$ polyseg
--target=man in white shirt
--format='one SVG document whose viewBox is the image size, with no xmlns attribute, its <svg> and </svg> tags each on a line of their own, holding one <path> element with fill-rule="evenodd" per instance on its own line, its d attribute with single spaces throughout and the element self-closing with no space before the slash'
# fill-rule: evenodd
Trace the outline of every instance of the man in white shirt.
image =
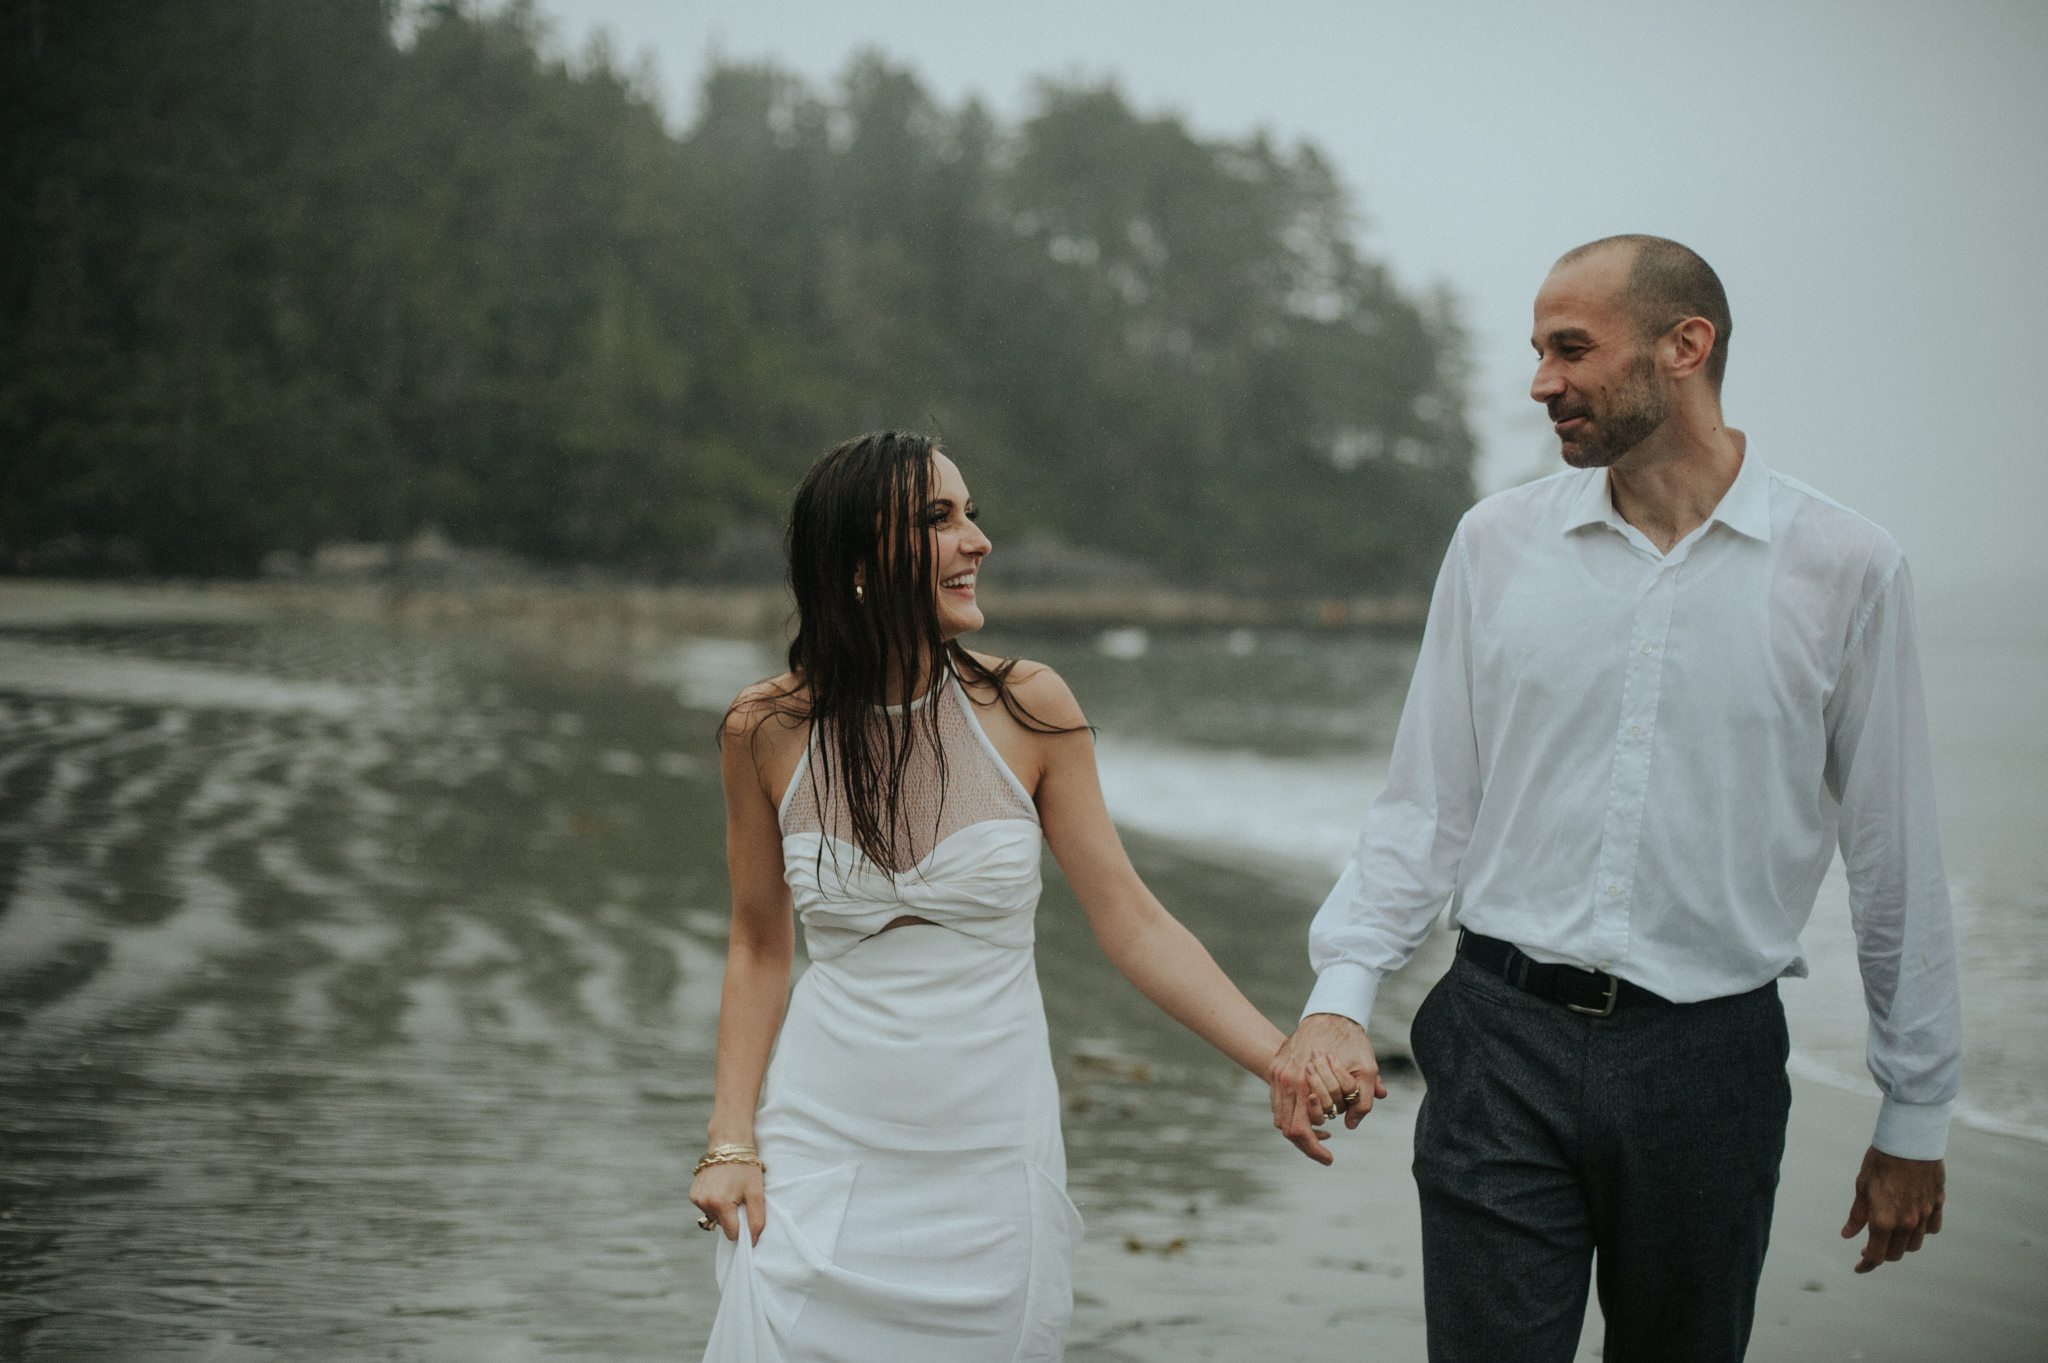
<svg viewBox="0 0 2048 1363">
<path fill-rule="evenodd" d="M 1747 1346 L 1790 1102 L 1779 976 L 1805 974 L 1798 939 L 1837 844 L 1843 853 L 1870 1019 L 1868 1060 L 1884 1100 L 1842 1235 L 1868 1230 L 1858 1272 L 1899 1259 L 1941 1226 L 1945 1138 L 1960 1065 L 1960 1011 L 1908 577 L 1899 549 L 1880 528 L 1762 463 L 1720 413 L 1730 320 L 1719 278 L 1694 252 L 1661 238 L 1630 236 L 1590 243 L 1559 260 L 1535 300 L 1536 398 L 1549 408 L 1569 470 L 1481 501 L 1458 526 L 1439 578 L 1384 791 L 1310 933 L 1318 980 L 1297 1031 L 1272 1064 L 1275 1125 L 1315 1160 L 1331 1161 L 1318 1125 L 1343 1112 L 1353 1128 L 1383 1090 L 1365 1026 L 1380 981 L 1408 960 L 1447 901 L 1461 934 L 1458 958 L 1415 1017 L 1410 1035 L 1428 1090 L 1415 1130 L 1430 1346 L 1433 1361 L 1572 1358 L 1596 1261 L 1608 1363 L 1639 1359 L 1739 1359 Z"/>
</svg>

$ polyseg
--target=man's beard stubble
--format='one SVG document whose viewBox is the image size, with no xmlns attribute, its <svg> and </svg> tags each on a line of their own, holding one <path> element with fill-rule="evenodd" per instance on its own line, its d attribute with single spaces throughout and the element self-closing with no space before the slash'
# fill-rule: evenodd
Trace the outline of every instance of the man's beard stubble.
<svg viewBox="0 0 2048 1363">
<path fill-rule="evenodd" d="M 1589 433 L 1575 445 L 1564 441 L 1561 451 L 1565 462 L 1575 468 L 1607 468 L 1654 433 L 1669 418 L 1670 397 L 1656 382 L 1655 356 L 1647 352 L 1638 354 L 1632 363 L 1626 383 L 1612 394 L 1608 411 L 1595 410 L 1590 403 L 1585 413 L 1591 417 Z M 1560 414 L 1553 413 L 1553 420 L 1561 419 Z"/>
</svg>

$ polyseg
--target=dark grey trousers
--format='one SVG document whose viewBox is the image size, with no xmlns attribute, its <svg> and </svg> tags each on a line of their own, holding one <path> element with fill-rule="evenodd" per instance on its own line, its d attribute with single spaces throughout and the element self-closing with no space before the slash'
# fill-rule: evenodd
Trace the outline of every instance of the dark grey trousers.
<svg viewBox="0 0 2048 1363">
<path fill-rule="evenodd" d="M 1416 1125 L 1414 1174 L 1420 1191 L 1429 1351 L 1432 1363 L 1568 1363 L 1576 1351 L 1596 1258 L 1599 1299 L 1606 1322 L 1604 1362 L 1740 1360 L 1746 1349 L 1768 1236 L 1790 1102 L 1785 1021 L 1775 984 L 1752 993 L 1690 1005 L 1621 1008 L 1608 1018 L 1590 1018 L 1521 991 L 1460 957 L 1419 1009 L 1410 1036 L 1428 1088 Z"/>
</svg>

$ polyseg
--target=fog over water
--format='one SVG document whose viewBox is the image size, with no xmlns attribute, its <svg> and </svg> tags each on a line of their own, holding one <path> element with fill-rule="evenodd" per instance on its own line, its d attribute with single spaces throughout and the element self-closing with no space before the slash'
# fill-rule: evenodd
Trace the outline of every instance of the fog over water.
<svg viewBox="0 0 2048 1363">
<path fill-rule="evenodd" d="M 1736 0 L 1707 7 L 1606 3 L 1418 5 L 1342 0 L 969 6 L 914 0 L 666 3 L 662 0 L 542 0 L 571 53 L 601 29 L 627 64 L 646 56 L 680 126 L 706 57 L 774 61 L 824 83 L 864 46 L 909 63 L 947 101 L 979 96 L 1008 117 L 1026 113 L 1036 78 L 1116 79 L 1141 109 L 1181 112 L 1205 133 L 1313 139 L 1360 198 L 1365 245 L 1409 284 L 1448 286 L 1474 336 L 1473 413 L 1485 450 L 1481 481 L 1491 490 L 1555 465 L 1555 442 L 1528 391 L 1530 303 L 1548 265 L 1566 248 L 1619 231 L 1653 231 L 1696 246 L 1725 278 L 1736 322 L 1726 409 L 1764 459 L 1869 515 L 1897 535 L 1930 590 L 2048 574 L 2023 547 L 2048 493 L 2048 389 L 2036 379 L 2032 320 L 2048 312 L 2048 260 L 2037 243 L 2048 205 L 2048 11 L 2030 0 L 1965 0 L 1936 6 L 1897 0 Z"/>
</svg>

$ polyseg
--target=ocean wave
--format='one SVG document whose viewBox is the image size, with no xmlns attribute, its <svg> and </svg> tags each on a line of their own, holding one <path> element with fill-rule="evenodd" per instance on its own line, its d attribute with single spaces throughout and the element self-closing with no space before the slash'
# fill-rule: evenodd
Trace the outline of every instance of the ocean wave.
<svg viewBox="0 0 2048 1363">
<path fill-rule="evenodd" d="M 7 640 L 0 642 L 0 691 L 103 702 L 277 712 L 303 712 L 332 717 L 349 715 L 377 698 L 364 690 L 332 682 L 298 681 L 187 664 Z"/>
<path fill-rule="evenodd" d="M 1369 805 L 1386 783 L 1384 756 L 1293 760 L 1233 749 L 1211 749 L 1105 738 L 1097 748 L 1103 791 L 1114 821 L 1127 829 L 1172 842 L 1190 855 L 1278 874 L 1294 885 L 1332 884 L 1348 856 Z M 1803 937 L 1810 977 L 1786 981 L 1781 989 L 1793 1039 L 1792 1074 L 1850 1092 L 1876 1096 L 1864 1062 L 1868 1020 L 1850 924 L 1846 878 L 1838 860 L 1824 883 Z M 2018 1040 L 2000 1035 L 2039 1015 L 2017 997 L 1992 960 L 1976 960 L 1966 949 L 1962 961 L 1966 1002 L 1970 1005 L 1973 1044 L 1966 1071 L 1985 1065 L 1988 1076 L 2012 1082 L 1966 1084 L 1955 1119 L 1978 1129 L 2048 1143 L 2048 1095 L 1987 1058 L 2012 1040 L 2014 1055 L 2037 1060 Z M 1970 924 L 1986 912 L 1960 879 L 1952 885 L 1959 924 Z M 1993 1087 L 2002 1101 L 1986 1101 L 1979 1093 Z"/>
</svg>

